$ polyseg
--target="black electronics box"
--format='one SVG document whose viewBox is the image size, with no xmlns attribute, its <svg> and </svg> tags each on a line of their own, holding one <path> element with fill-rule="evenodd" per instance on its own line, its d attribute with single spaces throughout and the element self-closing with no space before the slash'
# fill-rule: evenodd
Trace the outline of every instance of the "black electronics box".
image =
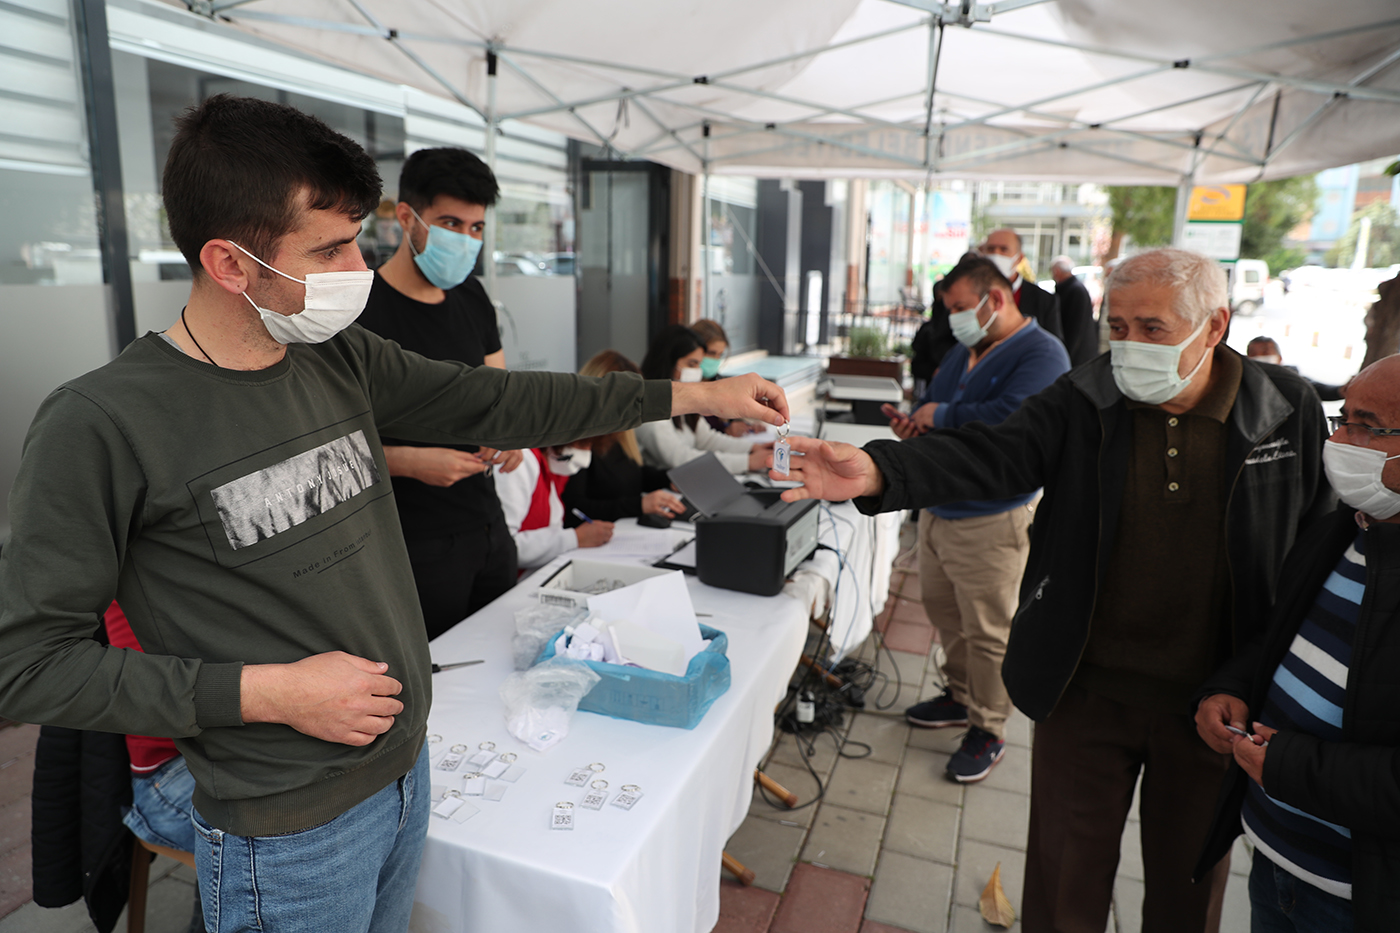
<svg viewBox="0 0 1400 933">
<path fill-rule="evenodd" d="M 764 596 L 777 595 L 794 569 L 816 551 L 818 531 L 818 504 L 814 499 L 791 503 L 782 502 L 779 489 L 748 490 L 738 482 L 710 452 L 667 472 L 678 489 L 701 513 L 694 518 L 696 533 L 696 570 L 701 583 Z"/>
</svg>

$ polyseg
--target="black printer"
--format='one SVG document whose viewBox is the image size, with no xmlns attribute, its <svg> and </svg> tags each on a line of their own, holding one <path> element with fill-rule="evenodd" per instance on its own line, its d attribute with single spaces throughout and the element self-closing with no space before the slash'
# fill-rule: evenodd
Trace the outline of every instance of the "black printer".
<svg viewBox="0 0 1400 933">
<path fill-rule="evenodd" d="M 737 481 L 711 452 L 667 472 L 670 479 L 699 513 L 694 517 L 696 573 L 701 581 L 709 585 L 766 596 L 777 595 L 794 569 L 816 551 L 818 533 L 818 504 L 814 499 L 792 503 L 782 502 L 780 489 L 749 490 Z"/>
</svg>

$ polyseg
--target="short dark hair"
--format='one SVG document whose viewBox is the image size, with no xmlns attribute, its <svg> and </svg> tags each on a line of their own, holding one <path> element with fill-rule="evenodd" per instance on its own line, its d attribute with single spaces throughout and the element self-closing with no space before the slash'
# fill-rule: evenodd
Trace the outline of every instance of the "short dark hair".
<svg viewBox="0 0 1400 933">
<path fill-rule="evenodd" d="M 947 273 L 941 281 L 945 292 L 960 280 L 967 279 L 969 283 L 980 295 L 985 296 L 994 287 L 999 285 L 1009 292 L 1013 290 L 1010 282 L 988 257 L 968 255 L 962 258 L 954 268 Z"/>
<path fill-rule="evenodd" d="M 1272 338 L 1260 335 L 1253 338 L 1249 341 L 1246 348 L 1247 352 L 1251 349 L 1261 346 L 1267 346 L 1271 347 L 1276 351 L 1280 350 L 1277 342 Z"/>
<path fill-rule="evenodd" d="M 408 157 L 402 168 L 399 181 L 398 200 L 407 203 L 419 212 L 430 205 L 438 195 L 447 195 L 468 203 L 490 207 L 499 199 L 500 188 L 493 172 L 482 160 L 468 150 L 455 147 L 419 149 Z"/>
<path fill-rule="evenodd" d="M 205 243 L 216 238 L 230 239 L 265 261 L 271 261 L 281 239 L 298 227 L 300 198 L 305 191 L 309 210 L 336 210 L 359 222 L 378 204 L 382 183 L 374 162 L 361 146 L 315 118 L 292 107 L 258 99 L 219 94 L 187 110 L 175 120 L 177 130 L 163 172 L 162 193 L 172 238 L 196 276 L 202 272 L 199 255 Z"/>
<path fill-rule="evenodd" d="M 677 324 L 666 325 L 652 341 L 641 363 L 641 374 L 648 379 L 661 379 L 672 380 L 677 360 L 698 350 L 703 350 L 704 345 L 699 338 L 690 328 Z"/>
</svg>

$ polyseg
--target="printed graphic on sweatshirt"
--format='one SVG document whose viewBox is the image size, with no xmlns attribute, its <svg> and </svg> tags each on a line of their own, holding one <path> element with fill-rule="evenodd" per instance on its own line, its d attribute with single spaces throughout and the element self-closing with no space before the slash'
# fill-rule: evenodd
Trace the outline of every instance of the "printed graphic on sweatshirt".
<svg viewBox="0 0 1400 933">
<path fill-rule="evenodd" d="M 211 494 L 228 541 L 235 550 L 253 545 L 297 526 L 336 507 L 380 482 L 380 473 L 363 430 L 359 430 L 292 457 L 214 488 Z"/>
</svg>

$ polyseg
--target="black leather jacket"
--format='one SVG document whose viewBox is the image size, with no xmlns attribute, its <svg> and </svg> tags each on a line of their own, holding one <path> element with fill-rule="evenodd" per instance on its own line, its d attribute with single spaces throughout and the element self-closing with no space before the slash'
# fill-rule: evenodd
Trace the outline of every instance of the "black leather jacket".
<svg viewBox="0 0 1400 933">
<path fill-rule="evenodd" d="M 1007 498 L 1045 488 L 1031 534 L 1031 548 L 1003 667 L 1003 679 L 1016 706 L 1038 722 L 1049 716 L 1080 663 L 1099 586 L 1113 549 L 1131 446 L 1131 415 L 1112 375 L 1107 353 L 1061 377 L 997 426 L 978 424 L 940 430 L 906 441 L 874 441 L 864 447 L 885 476 L 884 496 L 855 501 L 867 513 L 971 499 Z M 1233 644 L 1241 645 L 1262 630 L 1282 563 L 1299 529 L 1330 508 L 1335 500 L 1320 468 L 1325 434 L 1322 407 L 1308 382 L 1282 368 L 1243 360 L 1241 384 L 1227 423 L 1226 464 L 1231 476 L 1225 529 L 1232 593 Z"/>
<path fill-rule="evenodd" d="M 1365 531 L 1366 587 L 1353 642 L 1342 719 L 1344 742 L 1325 742 L 1308 734 L 1280 731 L 1270 742 L 1264 761 L 1263 785 L 1275 799 L 1352 830 L 1353 917 L 1356 931 L 1394 931 L 1400 912 L 1400 624 L 1400 525 L 1374 523 Z M 1254 717 L 1260 711 L 1272 678 L 1324 583 L 1355 536 L 1354 510 L 1342 506 L 1299 538 L 1285 564 L 1268 629 L 1241 650 L 1201 688 L 1198 698 L 1223 693 L 1244 699 Z M 1217 814 L 1196 872 L 1198 877 L 1219 861 L 1241 831 L 1240 811 L 1250 778 L 1234 764 L 1223 785 Z"/>
</svg>

